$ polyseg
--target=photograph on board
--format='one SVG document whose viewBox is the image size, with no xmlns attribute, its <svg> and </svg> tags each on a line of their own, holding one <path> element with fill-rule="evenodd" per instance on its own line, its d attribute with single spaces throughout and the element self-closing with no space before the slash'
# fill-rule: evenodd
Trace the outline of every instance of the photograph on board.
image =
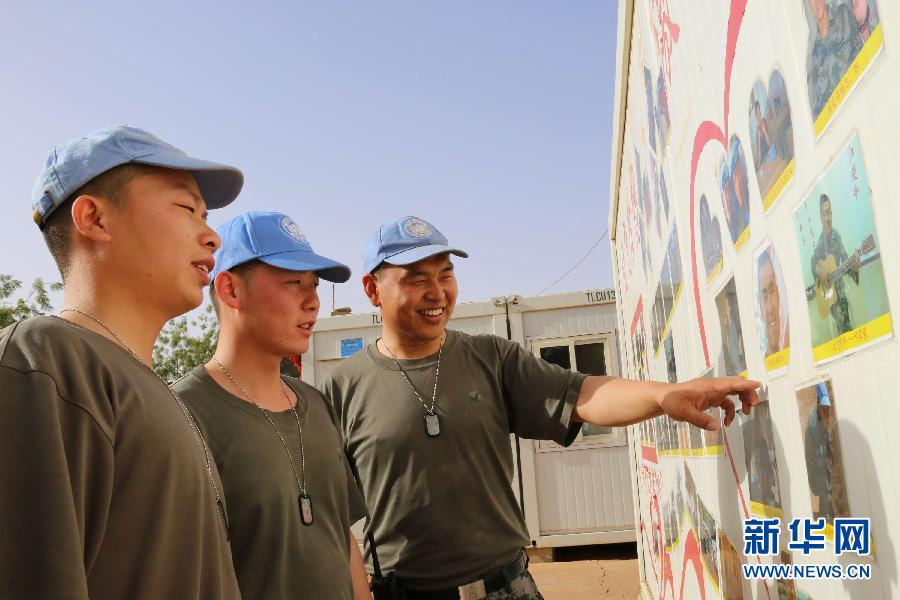
<svg viewBox="0 0 900 600">
<path fill-rule="evenodd" d="M 660 294 L 662 298 L 663 306 L 663 312 L 665 316 L 665 327 L 661 335 L 665 337 L 671 322 L 671 318 L 674 307 L 674 296 L 670 264 L 670 258 L 667 252 L 664 258 L 660 274 L 659 283 Z"/>
<path fill-rule="evenodd" d="M 761 350 L 767 372 L 772 377 L 778 377 L 786 372 L 790 356 L 790 333 L 788 309 L 788 299 L 782 269 L 773 245 L 770 240 L 766 240 L 756 251 L 754 263 L 756 270 L 754 281 L 756 304 L 755 314 Z"/>
<path fill-rule="evenodd" d="M 721 557 L 722 575 L 722 592 L 721 597 L 725 600 L 742 600 L 744 597 L 742 584 L 743 580 L 741 555 L 728 538 L 724 532 L 719 530 L 719 552 Z"/>
<path fill-rule="evenodd" d="M 751 89 L 749 112 L 750 143 L 754 166 L 765 213 L 770 210 L 792 179 L 794 172 L 794 155 L 791 113 L 785 82 L 781 73 L 777 68 L 772 70 L 767 87 L 762 80 L 757 80 Z"/>
<path fill-rule="evenodd" d="M 657 149 L 657 134 L 656 111 L 654 96 L 655 81 L 648 66 L 644 65 L 643 70 L 643 78 L 645 93 L 645 98 L 647 113 L 647 130 L 649 146 L 655 153 Z"/>
<path fill-rule="evenodd" d="M 648 377 L 648 370 L 645 339 L 643 313 L 642 308 L 637 320 L 636 327 L 632 334 L 634 345 L 635 375 L 638 380 L 646 380 Z"/>
<path fill-rule="evenodd" d="M 648 160 L 648 169 L 649 173 L 644 175 L 649 177 L 648 186 L 649 193 L 652 194 L 654 208 L 655 212 L 654 217 L 656 224 L 657 235 L 661 238 L 667 231 L 669 213 L 668 196 L 668 190 L 661 187 L 663 185 L 661 177 L 662 170 L 660 165 L 654 155 L 650 152 Z"/>
<path fill-rule="evenodd" d="M 679 455 L 685 456 L 690 454 L 690 442 L 689 425 L 684 422 L 677 422 L 679 441 Z"/>
<path fill-rule="evenodd" d="M 675 383 L 678 381 L 677 374 L 677 368 L 672 334 L 670 331 L 664 342 L 664 351 L 667 374 L 667 380 L 671 383 Z"/>
<path fill-rule="evenodd" d="M 718 217 L 712 217 L 709 204 L 705 194 L 700 196 L 699 210 L 701 247 L 704 265 L 707 276 L 707 285 L 721 271 L 723 263 L 722 234 Z"/>
<path fill-rule="evenodd" d="M 647 214 L 648 226 L 648 234 L 651 230 L 655 230 L 657 238 L 661 237 L 661 225 L 659 217 L 659 208 L 654 195 L 651 185 L 650 174 L 653 166 L 649 165 L 644 171 L 640 181 L 640 192 L 642 199 L 642 203 Z"/>
<path fill-rule="evenodd" d="M 663 416 L 659 416 L 654 419 L 655 423 L 657 451 L 658 455 L 663 455 L 668 451 L 669 445 L 668 436 Z"/>
<path fill-rule="evenodd" d="M 718 530 L 717 524 L 713 516 L 706 507 L 701 498 L 697 498 L 698 521 L 696 525 L 696 531 L 701 552 L 701 559 L 708 577 L 711 579 L 714 586 L 718 591 L 719 587 Z"/>
<path fill-rule="evenodd" d="M 721 429 L 713 431 L 703 430 L 704 450 L 705 456 L 725 456 Z M 714 417 L 719 417 L 720 409 L 716 408 L 711 408 L 704 411 L 708 414 Z"/>
<path fill-rule="evenodd" d="M 702 430 L 704 449 L 704 455 L 709 456 L 724 456 L 724 449 L 721 428 L 713 431 Z M 701 377 L 716 377 L 716 366 L 714 365 L 699 375 Z M 721 420 L 720 409 L 714 407 L 706 410 L 707 414 Z"/>
<path fill-rule="evenodd" d="M 655 117 L 660 143 L 660 156 L 664 156 L 671 128 L 671 121 L 668 98 L 668 93 L 663 72 L 660 68 L 658 73 L 656 87 Z"/>
<path fill-rule="evenodd" d="M 684 498 L 684 488 L 682 474 L 681 470 L 675 468 L 674 473 L 674 481 L 672 489 L 674 496 L 677 509 L 678 524 L 679 530 L 685 517 L 686 506 Z"/>
<path fill-rule="evenodd" d="M 675 421 L 667 417 L 662 417 L 662 427 L 666 437 L 666 451 L 668 454 L 672 454 L 678 450 L 678 438 L 675 434 Z"/>
<path fill-rule="evenodd" d="M 704 453 L 704 445 L 703 434 L 704 430 L 698 427 L 689 424 L 690 450 L 690 454 L 693 456 L 702 456 Z"/>
<path fill-rule="evenodd" d="M 830 380 L 824 380 L 796 390 L 796 394 L 813 518 L 825 518 L 830 525 L 835 517 L 850 517 L 840 440 L 838 430 L 834 391 Z"/>
<path fill-rule="evenodd" d="M 876 0 L 802 0 L 808 29 L 808 38 L 806 56 L 806 72 L 808 96 L 814 124 L 814 131 L 817 138 L 824 132 L 836 112 L 845 101 L 856 85 L 883 48 L 883 35 Z"/>
<path fill-rule="evenodd" d="M 872 194 L 858 135 L 854 135 L 847 145 L 826 169 L 794 212 L 794 223 L 806 293 L 814 362 L 820 364 L 891 337 L 893 330 L 872 203 Z"/>
<path fill-rule="evenodd" d="M 666 181 L 665 170 L 661 162 L 658 169 L 658 174 L 656 183 L 656 187 L 658 198 L 658 204 L 661 208 L 661 217 L 664 222 L 668 223 L 670 208 L 668 193 L 668 186 Z"/>
<path fill-rule="evenodd" d="M 671 552 L 672 548 L 676 545 L 678 533 L 678 515 L 676 514 L 677 508 L 674 504 L 674 496 L 670 494 L 666 498 L 662 505 L 662 509 L 664 524 L 664 543 L 667 552 Z"/>
<path fill-rule="evenodd" d="M 692 474 L 686 462 L 682 462 L 684 478 L 684 491 L 685 505 L 692 527 L 695 527 L 698 519 L 697 506 L 697 493 Z"/>
<path fill-rule="evenodd" d="M 728 152 L 720 168 L 719 181 L 725 215 L 731 240 L 737 252 L 744 246 L 749 238 L 749 223 L 750 219 L 749 198 L 749 187 L 746 161 L 740 140 L 736 136 L 732 136 L 729 143 Z"/>
<path fill-rule="evenodd" d="M 778 594 L 778 600 L 814 600 L 809 594 L 796 586 L 794 581 L 789 579 L 776 579 L 777 590 Z M 790 551 L 782 550 L 780 554 L 780 564 L 792 565 L 793 563 Z"/>
<path fill-rule="evenodd" d="M 670 272 L 670 279 L 672 292 L 674 296 L 673 308 L 677 302 L 683 289 L 684 275 L 680 251 L 678 228 L 673 225 L 668 245 L 666 254 Z"/>
<path fill-rule="evenodd" d="M 717 295 L 715 299 L 719 320 L 722 345 L 722 368 L 718 370 L 724 375 L 746 375 L 747 370 L 743 337 L 734 278 L 732 276 Z"/>
<path fill-rule="evenodd" d="M 774 436 L 770 411 L 770 406 L 765 389 L 758 390 L 761 402 L 748 416 L 739 413 L 743 442 L 745 467 L 747 472 L 751 512 L 756 516 L 767 518 L 783 518 L 783 513 L 777 471 Z"/>
<path fill-rule="evenodd" d="M 650 320 L 650 330 L 651 340 L 653 345 L 654 357 L 658 355 L 660 344 L 661 327 L 660 322 L 662 318 L 662 311 L 663 313 L 661 291 L 658 285 L 652 306 L 650 307 L 651 311 L 649 316 Z"/>
</svg>

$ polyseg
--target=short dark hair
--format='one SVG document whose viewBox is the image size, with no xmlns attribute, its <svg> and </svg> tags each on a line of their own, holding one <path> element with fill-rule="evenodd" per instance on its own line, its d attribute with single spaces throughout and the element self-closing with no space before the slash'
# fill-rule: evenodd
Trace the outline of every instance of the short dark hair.
<svg viewBox="0 0 900 600">
<path fill-rule="evenodd" d="M 773 272 L 775 272 L 775 265 L 770 250 L 765 250 L 760 256 L 758 260 L 757 267 L 757 281 L 759 281 L 760 275 L 762 272 L 763 267 L 767 264 L 772 267 Z"/>
<path fill-rule="evenodd" d="M 41 230 L 46 244 L 60 272 L 62 279 L 65 280 L 70 267 L 71 240 L 73 224 L 71 213 L 73 203 L 79 196 L 90 195 L 105 198 L 116 205 L 133 180 L 160 168 L 155 166 L 133 163 L 127 163 L 108 170 L 89 181 L 77 190 L 58 207 L 54 211 L 45 221 Z"/>
<path fill-rule="evenodd" d="M 242 278 L 248 282 L 254 269 L 262 263 L 258 260 L 252 260 L 227 269 L 227 271 Z M 220 318 L 220 310 L 219 301 L 215 289 L 214 280 L 209 284 L 209 292 L 210 300 L 217 318 Z"/>
<path fill-rule="evenodd" d="M 820 210 L 822 205 L 826 202 L 828 202 L 830 206 L 831 203 L 830 199 L 827 194 L 822 193 L 820 197 Z"/>
</svg>

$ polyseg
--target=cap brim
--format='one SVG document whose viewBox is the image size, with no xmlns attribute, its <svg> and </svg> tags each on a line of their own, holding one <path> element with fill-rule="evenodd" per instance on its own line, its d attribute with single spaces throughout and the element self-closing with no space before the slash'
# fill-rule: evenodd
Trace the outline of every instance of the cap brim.
<svg viewBox="0 0 900 600">
<path fill-rule="evenodd" d="M 135 159 L 131 162 L 189 171 L 194 175 L 201 193 L 208 209 L 214 209 L 221 208 L 229 204 L 237 198 L 243 186 L 243 174 L 239 169 L 226 165 L 198 159 L 174 152 L 170 153 L 158 152 Z"/>
<path fill-rule="evenodd" d="M 260 257 L 256 259 L 272 266 L 293 271 L 312 271 L 317 273 L 319 277 L 333 283 L 344 283 L 350 278 L 351 274 L 349 267 L 336 261 L 321 256 L 313 252 L 301 251 L 291 251 Z"/>
<path fill-rule="evenodd" d="M 464 251 L 444 245 L 426 245 L 403 251 L 383 259 L 385 263 L 398 266 L 406 266 L 433 256 L 445 253 L 453 254 L 462 258 L 467 258 L 468 254 Z"/>
</svg>

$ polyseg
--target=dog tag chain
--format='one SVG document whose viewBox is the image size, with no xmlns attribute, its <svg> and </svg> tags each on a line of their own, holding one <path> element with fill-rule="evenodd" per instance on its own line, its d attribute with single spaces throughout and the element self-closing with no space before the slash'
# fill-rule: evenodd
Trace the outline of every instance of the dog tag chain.
<svg viewBox="0 0 900 600">
<path fill-rule="evenodd" d="M 276 425 L 269 415 L 235 379 L 219 360 L 214 356 L 212 360 L 216 363 L 233 385 L 253 404 L 257 407 L 268 422 L 279 439 L 289 460 L 292 471 L 296 480 L 299 492 L 298 499 L 298 506 L 302 524 L 308 526 L 313 524 L 313 512 L 312 501 L 307 491 L 305 475 L 305 453 L 303 439 L 302 423 L 298 412 L 295 403 L 292 403 L 284 388 L 286 384 L 281 380 L 281 390 L 295 417 L 298 431 L 300 446 L 301 471 L 298 475 L 293 458 L 284 438 L 278 430 Z"/>
<path fill-rule="evenodd" d="M 435 372 L 431 403 L 429 407 L 413 384 L 407 374 L 399 363 L 396 356 L 387 345 L 382 337 L 382 343 L 390 355 L 394 363 L 403 376 L 413 393 L 427 411 L 424 417 L 424 422 L 426 434 L 430 437 L 437 437 L 441 432 L 440 419 L 435 409 L 441 359 L 444 340 L 442 340 L 438 355 Z"/>
</svg>

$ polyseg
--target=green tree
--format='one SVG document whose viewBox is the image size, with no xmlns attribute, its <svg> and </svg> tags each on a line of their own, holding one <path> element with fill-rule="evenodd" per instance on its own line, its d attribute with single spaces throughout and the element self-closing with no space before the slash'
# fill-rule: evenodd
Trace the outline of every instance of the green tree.
<svg viewBox="0 0 900 600">
<path fill-rule="evenodd" d="M 218 334 L 217 320 L 211 305 L 206 305 L 198 317 L 190 320 L 185 316 L 172 319 L 163 327 L 153 351 L 153 362 L 155 373 L 171 384 L 197 366 L 206 363 L 212 356 L 216 345 Z M 192 329 L 198 333 L 195 335 L 191 333 Z"/>
<path fill-rule="evenodd" d="M 17 322 L 31 317 L 53 313 L 53 307 L 49 299 L 49 291 L 57 291 L 62 289 L 62 283 L 52 283 L 48 286 L 41 278 L 34 279 L 27 295 L 13 299 L 16 294 L 22 287 L 22 282 L 7 274 L 0 274 L 0 329 Z"/>
<path fill-rule="evenodd" d="M 181 317 L 170 320 L 162 330 L 153 351 L 154 370 L 167 382 L 173 382 L 195 367 L 208 361 L 212 355 L 217 341 L 218 328 L 212 306 L 208 304 L 196 319 Z M 35 278 L 26 294 L 20 294 L 23 283 L 8 274 L 0 274 L 0 329 L 28 318 L 54 313 L 49 296 L 49 291 L 59 291 L 63 287 L 61 283 L 46 284 L 42 278 Z"/>
</svg>

